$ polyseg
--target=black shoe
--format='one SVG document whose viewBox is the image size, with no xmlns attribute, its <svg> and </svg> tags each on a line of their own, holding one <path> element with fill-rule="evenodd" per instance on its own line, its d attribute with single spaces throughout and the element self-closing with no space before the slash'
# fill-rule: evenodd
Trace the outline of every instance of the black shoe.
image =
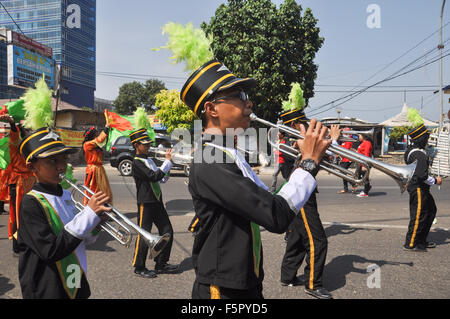
<svg viewBox="0 0 450 319">
<path fill-rule="evenodd" d="M 410 247 L 405 245 L 404 247 L 403 245 L 403 249 L 406 251 L 424 252 L 427 252 L 427 248 L 423 246 L 417 245 L 413 247 Z"/>
<path fill-rule="evenodd" d="M 426 248 L 435 248 L 437 245 L 435 242 L 426 242 Z"/>
<path fill-rule="evenodd" d="M 161 265 L 157 264 L 155 266 L 155 272 L 159 274 L 162 273 L 170 274 L 179 273 L 180 267 L 179 269 L 179 265 L 174 265 L 166 263 Z"/>
<path fill-rule="evenodd" d="M 157 277 L 156 273 L 154 271 L 146 269 L 147 268 L 141 269 L 139 269 L 135 268 L 134 273 L 137 275 L 141 277 L 148 278 L 153 278 Z"/>
<path fill-rule="evenodd" d="M 292 281 L 288 282 L 281 281 L 281 285 L 284 286 L 297 286 L 304 285 L 304 281 L 298 277 L 295 277 Z"/>
<path fill-rule="evenodd" d="M 332 299 L 332 294 L 322 287 L 315 289 L 311 289 L 305 288 L 305 292 L 310 295 L 315 297 L 319 299 Z"/>
</svg>

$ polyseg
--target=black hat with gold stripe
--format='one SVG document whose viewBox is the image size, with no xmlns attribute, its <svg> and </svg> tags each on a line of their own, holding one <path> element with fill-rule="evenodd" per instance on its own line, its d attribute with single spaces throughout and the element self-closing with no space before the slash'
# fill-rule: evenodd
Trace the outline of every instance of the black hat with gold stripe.
<svg viewBox="0 0 450 319">
<path fill-rule="evenodd" d="M 204 64 L 190 76 L 184 85 L 180 93 L 180 98 L 197 116 L 203 108 L 204 103 L 215 93 L 238 85 L 244 89 L 249 89 L 255 87 L 257 83 L 255 79 L 251 78 L 238 78 L 222 63 L 215 59 Z"/>
<path fill-rule="evenodd" d="M 63 153 L 72 154 L 77 152 L 76 148 L 67 147 L 61 140 L 59 135 L 49 129 L 44 127 L 33 132 L 24 137 L 19 146 L 20 153 L 24 158 L 26 163 L 28 164 L 32 161 L 38 158 L 44 158 L 58 154 Z"/>
<path fill-rule="evenodd" d="M 132 144 L 137 143 L 137 142 L 143 144 L 148 144 L 152 142 L 148 134 L 148 132 L 146 128 L 142 128 L 133 132 L 129 135 L 130 140 Z"/>
<path fill-rule="evenodd" d="M 280 117 L 283 123 L 284 124 L 288 124 L 294 122 L 294 121 L 305 122 L 309 121 L 309 119 L 308 119 L 303 111 L 304 110 L 290 110 L 292 111 L 287 111 L 283 113 L 280 114 Z"/>
<path fill-rule="evenodd" d="M 430 131 L 425 127 L 423 118 L 422 118 L 417 109 L 410 107 L 412 108 L 408 108 L 406 115 L 408 120 L 411 124 L 412 129 L 408 132 L 409 137 L 413 140 L 416 140 L 428 133 L 430 133 Z"/>
<path fill-rule="evenodd" d="M 426 128 L 424 124 L 421 125 L 413 129 L 408 132 L 409 137 L 414 140 L 416 140 L 425 134 L 430 133 L 430 131 Z"/>
</svg>

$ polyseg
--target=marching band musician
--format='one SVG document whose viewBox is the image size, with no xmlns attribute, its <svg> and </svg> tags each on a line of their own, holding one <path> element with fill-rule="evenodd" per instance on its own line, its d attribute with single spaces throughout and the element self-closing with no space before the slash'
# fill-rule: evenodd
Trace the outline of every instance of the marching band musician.
<svg viewBox="0 0 450 319">
<path fill-rule="evenodd" d="M 66 172 L 67 160 L 67 155 L 78 151 L 64 145 L 59 136 L 50 130 L 46 126 L 51 124 L 53 118 L 51 108 L 51 92 L 47 87 L 44 80 L 40 79 L 36 85 L 36 89 L 29 89 L 30 97 L 25 99 L 24 106 L 27 110 L 24 126 L 34 131 L 25 136 L 19 146 L 20 153 L 28 167 L 36 175 L 36 182 L 31 191 L 24 196 L 20 206 L 18 237 L 19 255 L 19 263 L 18 272 L 23 298 L 44 299 L 60 299 L 89 298 L 90 290 L 86 275 L 87 265 L 85 244 L 95 241 L 97 232 L 96 227 L 101 220 L 100 214 L 111 209 L 103 205 L 109 200 L 107 196 L 101 192 L 94 194 L 84 209 L 79 213 L 75 215 L 76 210 L 69 191 L 64 191 L 60 184 L 60 174 Z"/>
<path fill-rule="evenodd" d="M 328 290 L 323 287 L 322 281 L 326 258 L 328 245 L 327 237 L 319 215 L 316 196 L 317 188 L 313 192 L 305 204 L 301 207 L 299 215 L 295 217 L 289 227 L 289 234 L 287 238 L 286 250 L 282 260 L 281 269 L 281 284 L 284 286 L 305 286 L 305 292 L 317 298 L 324 299 L 331 299 L 332 295 Z M 289 125 L 298 130 L 301 124 L 308 126 L 306 115 L 303 110 L 304 103 L 300 106 L 293 105 L 293 109 L 286 111 L 280 115 L 284 125 Z M 337 140 L 340 134 L 339 126 L 332 126 L 330 133 L 333 144 L 337 144 Z M 297 273 L 306 256 L 306 265 L 304 269 L 305 277 L 305 281 L 300 280 Z"/>
<path fill-rule="evenodd" d="M 149 248 L 145 242 L 138 236 L 136 242 L 135 250 L 132 263 L 136 275 L 146 278 L 152 278 L 156 277 L 158 273 L 177 273 L 179 269 L 179 265 L 173 265 L 168 263 L 170 256 L 173 240 L 173 228 L 166 210 L 163 203 L 161 189 L 159 183 L 164 183 L 168 180 L 172 164 L 173 166 L 171 149 L 167 150 L 166 155 L 166 159 L 160 167 L 158 168 L 151 158 L 147 158 L 151 141 L 147 132 L 147 128 L 140 128 L 130 134 L 130 139 L 132 144 L 136 151 L 136 156 L 132 163 L 132 173 L 136 186 L 137 191 L 138 221 L 139 226 L 148 231 L 150 231 L 154 222 L 160 235 L 167 233 L 170 234 L 170 239 L 166 246 L 155 259 L 155 272 L 146 268 L 145 264 Z"/>
<path fill-rule="evenodd" d="M 404 155 L 405 164 L 417 163 L 415 171 L 408 185 L 407 190 L 409 194 L 410 220 L 405 240 L 404 249 L 408 251 L 426 252 L 428 248 L 434 248 L 437 244 L 427 241 L 428 235 L 437 211 L 433 196 L 430 191 L 430 186 L 435 185 L 441 185 L 443 178 L 429 176 L 428 167 L 429 169 L 429 161 L 425 151 L 430 133 L 423 123 L 423 119 L 419 115 L 417 110 L 413 108 L 409 108 L 407 113 L 409 121 L 415 125 L 413 129 L 408 133 L 411 140 L 412 145 L 409 145 Z"/>
<path fill-rule="evenodd" d="M 91 127 L 84 132 L 84 140 L 82 143 L 82 147 L 87 165 L 85 174 L 84 185 L 94 192 L 101 191 L 107 194 L 110 199 L 110 203 L 112 205 L 113 197 L 108 177 L 103 166 L 103 152 L 102 148 L 108 136 L 109 124 L 106 124 L 104 129 L 99 133 L 95 127 Z M 87 198 L 82 199 L 85 205 L 87 202 Z"/>
<path fill-rule="evenodd" d="M 263 298 L 262 285 L 264 276 L 260 226 L 272 232 L 283 233 L 316 187 L 315 176 L 319 162 L 329 144 L 325 137 L 327 130 L 320 122 L 312 121 L 307 133 L 303 126 L 302 131 L 306 138 L 301 144 L 304 160 L 301 164 L 301 168 L 295 170 L 289 180 L 277 195 L 272 195 L 250 167 L 243 156 L 233 147 L 233 143 L 236 129 L 247 129 L 250 124 L 250 115 L 253 105 L 245 91 L 256 86 L 256 80 L 249 78 L 238 78 L 233 74 L 218 60 L 211 60 L 195 71 L 188 79 L 181 90 L 180 97 L 202 120 L 205 130 L 203 136 L 203 144 L 194 154 L 194 160 L 190 167 L 189 187 L 198 220 L 197 232 L 194 241 L 192 256 L 196 277 L 191 295 L 195 299 Z M 229 146 L 225 140 L 231 141 Z M 198 154 L 202 155 L 200 160 Z"/>
</svg>

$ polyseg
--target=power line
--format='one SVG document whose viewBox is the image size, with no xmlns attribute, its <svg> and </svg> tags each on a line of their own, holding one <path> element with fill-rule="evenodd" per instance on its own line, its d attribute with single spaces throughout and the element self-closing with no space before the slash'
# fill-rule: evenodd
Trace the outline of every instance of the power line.
<svg viewBox="0 0 450 319">
<path fill-rule="evenodd" d="M 411 72 L 440 60 L 440 58 L 436 58 L 436 59 L 404 72 L 400 74 L 397 74 L 408 66 L 413 64 L 420 59 L 424 55 L 407 64 L 407 66 L 403 67 L 399 70 L 395 72 L 390 76 L 384 79 L 366 87 L 355 93 L 351 93 L 334 100 L 312 110 L 313 112 L 316 111 L 314 114 L 320 114 L 345 103 L 363 93 L 369 89 L 379 84 L 396 78 L 407 74 Z M 333 105 L 331 107 L 326 109 L 324 111 L 316 112 L 320 109 L 329 105 Z M 340 101 L 346 99 L 346 100 L 336 105 L 333 103 Z M 441 57 L 443 58 L 449 54 Z M 450 37 L 449 39 L 446 41 L 450 41 Z M 449 49 L 445 53 L 450 51 Z"/>
<path fill-rule="evenodd" d="M 339 98 L 320 106 L 314 109 L 313 111 L 317 111 L 331 104 L 333 106 L 325 110 L 325 111 L 317 113 L 318 114 L 322 113 L 339 105 L 333 105 L 334 103 L 344 99 L 349 98 L 345 101 L 339 104 L 340 105 L 352 99 L 360 94 L 351 93 L 343 96 Z M 366 82 L 373 77 L 378 74 L 389 66 L 414 49 L 432 36 L 440 30 L 440 28 L 428 36 L 423 40 L 396 59 L 390 63 L 381 70 L 376 73 L 368 79 L 358 84 L 359 85 Z M 421 59 L 437 49 L 436 47 L 430 51 L 424 54 L 418 58 L 408 64 L 390 76 L 391 77 L 399 72 L 403 71 L 407 67 L 412 65 Z M 382 80 L 373 85 L 370 86 L 365 89 L 361 90 L 361 93 L 373 86 L 383 82 L 384 80 Z M 450 24 L 450 20 L 444 25 L 446 26 Z M 445 42 L 449 42 L 450 38 L 445 41 Z M 389 78 L 388 76 L 385 80 Z M 356 88 L 356 86 L 352 88 Z"/>
<path fill-rule="evenodd" d="M 13 18 L 10 14 L 8 10 L 6 8 L 0 0 L 0 4 L 3 8 L 14 23 L 20 32 L 25 36 L 24 32 L 22 31 L 20 27 Z"/>
</svg>

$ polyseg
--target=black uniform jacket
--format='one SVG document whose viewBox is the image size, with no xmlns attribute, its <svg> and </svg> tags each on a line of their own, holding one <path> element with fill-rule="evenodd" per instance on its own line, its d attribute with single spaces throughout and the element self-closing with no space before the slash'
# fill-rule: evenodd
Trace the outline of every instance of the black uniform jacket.
<svg viewBox="0 0 450 319">
<path fill-rule="evenodd" d="M 19 251 L 19 277 L 23 298 L 27 299 L 31 298 L 46 299 L 64 299 L 69 298 L 63 287 L 56 264 L 56 262 L 71 254 L 81 242 L 83 241 L 73 236 L 64 229 L 57 236 L 53 231 L 47 219 L 45 211 L 35 198 L 30 195 L 25 195 L 22 200 L 20 207 L 18 237 Z M 63 191 L 60 185 L 53 186 L 36 183 L 33 188 L 37 191 L 54 195 L 61 196 Z M 84 272 L 82 272 L 82 276 L 76 298 L 88 298 L 90 295 L 90 289 Z"/>
<path fill-rule="evenodd" d="M 159 169 L 154 171 L 146 166 L 142 161 L 135 158 L 132 163 L 132 175 L 134 179 L 136 185 L 137 195 L 137 204 L 146 203 L 154 203 L 159 202 L 155 195 L 151 186 L 151 182 L 157 182 L 163 179 L 166 175 L 163 171 Z M 147 155 L 139 154 L 135 156 L 147 160 Z M 161 200 L 162 202 L 162 195 Z"/>
<path fill-rule="evenodd" d="M 425 182 L 428 178 L 429 161 L 428 157 L 423 150 L 416 147 L 408 148 L 405 154 L 405 160 L 406 164 L 411 164 L 417 161 L 417 166 L 413 176 L 410 181 L 407 188 L 408 192 L 414 191 L 418 188 L 421 188 L 423 190 L 429 191 L 430 185 L 426 184 Z"/>
<path fill-rule="evenodd" d="M 295 214 L 290 208 L 285 199 L 278 195 L 274 195 L 258 186 L 250 179 L 243 176 L 242 172 L 234 162 L 227 163 L 226 154 L 221 150 L 214 148 L 209 152 L 215 157 L 215 152 L 223 153 L 223 163 L 195 163 L 191 163 L 189 182 L 189 190 L 193 198 L 193 202 L 199 225 L 193 246 L 193 262 L 197 278 L 200 283 L 235 289 L 249 289 L 261 283 L 264 276 L 262 266 L 263 262 L 262 251 L 258 278 L 254 273 L 251 221 L 263 227 L 271 232 L 280 233 L 286 231 Z M 215 143 L 216 137 L 209 135 L 205 135 L 203 141 Z"/>
</svg>

